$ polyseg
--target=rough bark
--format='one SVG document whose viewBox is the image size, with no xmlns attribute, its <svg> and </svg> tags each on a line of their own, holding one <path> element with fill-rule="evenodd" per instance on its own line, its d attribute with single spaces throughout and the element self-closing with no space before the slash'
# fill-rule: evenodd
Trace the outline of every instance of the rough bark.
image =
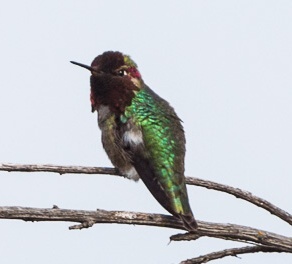
<svg viewBox="0 0 292 264">
<path fill-rule="evenodd" d="M 79 223 L 69 227 L 69 229 L 80 229 L 92 227 L 95 224 L 108 223 L 156 226 L 184 230 L 182 223 L 174 217 L 165 215 L 134 212 L 118 211 L 109 211 L 98 209 L 94 211 L 61 209 L 55 205 L 50 209 L 10 206 L 0 207 L 0 219 L 11 219 L 29 221 L 61 221 Z M 237 248 L 233 248 L 211 253 L 181 262 L 181 264 L 200 263 L 205 263 L 217 259 L 229 256 L 235 256 L 242 254 L 260 252 L 281 252 L 292 253 L 292 238 L 270 232 L 249 227 L 232 224 L 226 224 L 198 221 L 199 226 L 197 232 L 180 234 L 171 236 L 170 241 L 195 240 L 201 237 L 209 237 L 253 244 L 252 246 Z M 251 203 L 268 211 L 290 225 L 292 225 L 292 217 L 289 213 L 267 201 L 248 192 L 234 187 L 196 178 L 186 177 L 187 184 L 194 185 L 227 193 Z M 5 164 L 0 164 L 0 171 L 41 172 L 52 172 L 62 174 L 106 174 L 120 176 L 118 171 L 113 168 L 72 166 L 44 165 L 28 165 L 7 163 Z"/>
</svg>

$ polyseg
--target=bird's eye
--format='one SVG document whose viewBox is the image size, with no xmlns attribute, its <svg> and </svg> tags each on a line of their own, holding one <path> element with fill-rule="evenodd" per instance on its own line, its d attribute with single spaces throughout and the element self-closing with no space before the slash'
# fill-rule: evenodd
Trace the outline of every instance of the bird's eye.
<svg viewBox="0 0 292 264">
<path fill-rule="evenodd" d="M 117 73 L 117 75 L 123 77 L 121 76 L 126 76 L 127 74 L 126 70 L 119 70 Z"/>
</svg>

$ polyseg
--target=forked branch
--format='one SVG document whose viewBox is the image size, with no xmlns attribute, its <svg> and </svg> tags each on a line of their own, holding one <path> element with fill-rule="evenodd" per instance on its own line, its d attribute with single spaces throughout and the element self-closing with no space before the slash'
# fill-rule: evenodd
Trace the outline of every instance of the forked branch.
<svg viewBox="0 0 292 264">
<path fill-rule="evenodd" d="M 50 209 L 23 207 L 13 207 L 0 207 L 0 219 L 14 219 L 28 221 L 60 221 L 80 223 L 80 224 L 69 227 L 69 229 L 78 229 L 87 228 L 99 223 L 111 223 L 156 226 L 185 230 L 182 223 L 174 217 L 160 214 L 151 214 L 135 212 L 117 211 L 109 211 L 97 209 L 96 211 L 60 209 L 56 206 Z M 287 237 L 270 232 L 239 225 L 214 223 L 198 221 L 199 229 L 194 233 L 179 234 L 171 237 L 171 241 L 190 240 L 195 240 L 201 237 L 211 237 L 228 240 L 232 240 L 240 242 L 247 242 L 269 247 L 274 247 L 283 252 L 288 252 L 292 253 L 292 238 Z"/>
<path fill-rule="evenodd" d="M 280 218 L 292 226 L 292 215 L 278 207 L 269 202 L 246 191 L 226 185 L 210 181 L 197 178 L 190 177 L 186 177 L 186 183 L 190 185 L 200 186 L 205 188 L 223 192 L 233 195 L 238 198 L 245 200 L 251 203 L 268 211 L 272 214 Z M 97 167 L 71 166 L 64 166 L 47 164 L 43 165 L 14 164 L 10 163 L 2 163 L 0 166 L 0 171 L 17 172 L 51 172 L 61 174 L 103 174 L 119 176 L 123 177 L 119 173 L 115 168 Z"/>
<path fill-rule="evenodd" d="M 184 230 L 183 225 L 175 218 L 171 216 L 133 212 L 97 210 L 95 211 L 75 210 L 61 209 L 56 206 L 50 209 L 19 207 L 11 206 L 13 207 L 0 207 L 0 219 L 15 219 L 27 221 L 62 221 L 79 223 L 68 228 L 71 229 L 79 229 L 88 228 L 98 223 L 112 223 L 125 224 L 144 225 L 164 227 Z M 292 253 L 292 238 L 261 230 L 249 227 L 232 224 L 223 224 L 198 221 L 199 229 L 194 233 L 189 233 L 173 235 L 170 239 L 173 241 L 190 240 L 195 240 L 204 236 L 253 244 L 253 246 L 238 248 L 233 248 L 211 253 L 181 262 L 181 264 L 204 263 L 228 256 L 236 256 L 240 254 L 260 252 L 283 252 Z M 291 225 L 292 225 L 292 215 L 269 202 L 246 191 L 236 188 L 218 183 L 197 178 L 186 177 L 187 184 L 194 185 L 231 194 L 238 198 L 243 199 L 251 203 L 268 211 Z M 106 174 L 110 175 L 121 176 L 115 168 L 71 166 L 45 165 L 27 165 L 6 163 L 8 164 L 0 164 L 0 171 L 41 172 L 52 172 L 62 174 Z"/>
</svg>

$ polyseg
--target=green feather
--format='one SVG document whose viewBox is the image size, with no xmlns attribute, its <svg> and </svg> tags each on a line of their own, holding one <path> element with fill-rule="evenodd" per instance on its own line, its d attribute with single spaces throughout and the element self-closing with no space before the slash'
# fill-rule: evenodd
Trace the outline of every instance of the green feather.
<svg viewBox="0 0 292 264">
<path fill-rule="evenodd" d="M 163 190 L 169 198 L 171 210 L 177 214 L 188 214 L 190 211 L 184 180 L 184 166 L 185 140 L 182 126 L 172 107 L 164 100 L 157 95 L 149 88 L 146 85 L 145 88 L 141 89 L 132 100 L 132 104 L 125 109 L 124 115 L 120 120 L 125 122 L 127 119 L 131 119 L 134 124 L 142 130 L 144 144 L 145 148 L 142 153 L 152 166 L 155 174 Z"/>
</svg>

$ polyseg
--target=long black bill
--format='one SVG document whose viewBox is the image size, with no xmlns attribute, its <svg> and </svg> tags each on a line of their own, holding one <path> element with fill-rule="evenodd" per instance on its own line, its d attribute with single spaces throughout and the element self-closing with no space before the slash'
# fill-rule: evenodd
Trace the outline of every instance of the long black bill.
<svg viewBox="0 0 292 264">
<path fill-rule="evenodd" d="M 95 71 L 93 72 L 97 71 L 93 68 L 87 65 L 73 61 L 70 61 L 71 63 L 84 68 L 89 70 L 90 71 Z"/>
</svg>

